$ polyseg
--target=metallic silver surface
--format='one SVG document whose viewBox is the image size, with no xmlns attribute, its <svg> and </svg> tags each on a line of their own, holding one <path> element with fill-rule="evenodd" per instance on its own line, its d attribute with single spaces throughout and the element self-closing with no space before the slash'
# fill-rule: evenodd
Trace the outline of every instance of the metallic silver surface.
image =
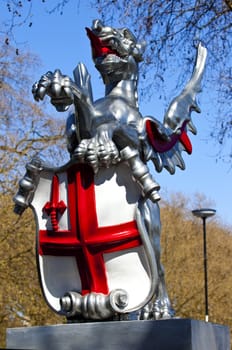
<svg viewBox="0 0 232 350">
<path fill-rule="evenodd" d="M 123 149 L 120 153 L 122 160 L 126 160 L 131 169 L 132 175 L 134 179 L 138 184 L 141 188 L 143 194 L 145 198 L 149 198 L 151 201 L 155 202 L 159 200 L 160 198 L 158 191 L 160 187 L 153 179 L 148 168 L 142 161 L 137 150 L 133 149 L 128 146 L 127 147 Z"/>
<path fill-rule="evenodd" d="M 191 78 L 180 95 L 172 101 L 165 115 L 163 123 L 150 116 L 143 117 L 139 111 L 137 93 L 138 71 L 138 65 L 142 60 L 145 44 L 137 42 L 136 38 L 127 28 L 117 29 L 104 25 L 101 21 L 95 20 L 91 29 L 87 28 L 87 34 L 91 42 L 93 58 L 96 67 L 101 74 L 105 87 L 105 97 L 94 101 L 92 91 L 90 76 L 84 64 L 80 63 L 74 70 L 74 81 L 58 70 L 44 74 L 38 82 L 34 84 L 32 90 L 34 97 L 37 101 L 44 99 L 45 95 L 49 96 L 52 103 L 58 111 L 66 111 L 70 105 L 74 105 L 74 112 L 69 115 L 66 126 L 67 145 L 71 158 L 71 162 L 89 164 L 96 175 L 100 168 L 109 168 L 117 164 L 126 163 L 131 171 L 131 176 L 141 190 L 141 198 L 138 203 L 136 214 L 136 220 L 150 268 L 152 282 L 149 294 L 137 310 L 128 310 L 131 312 L 140 310 L 140 319 L 149 319 L 168 318 L 174 315 L 166 290 L 164 278 L 164 270 L 160 261 L 160 219 L 158 203 L 160 197 L 158 192 L 160 187 L 152 177 L 151 173 L 146 163 L 151 159 L 158 173 L 164 168 L 174 175 L 176 166 L 184 170 L 185 166 L 181 153 L 186 150 L 191 153 L 185 133 L 187 130 L 196 133 L 191 117 L 191 111 L 201 112 L 196 102 L 196 94 L 201 91 L 201 83 L 206 57 L 206 49 L 199 44 L 195 67 Z M 86 319 L 103 319 L 108 318 L 115 314 L 123 314 L 128 301 L 126 293 L 120 290 L 116 290 L 107 296 L 100 294 L 92 293 L 82 296 L 76 292 L 70 291 L 60 299 L 62 310 L 68 316 L 82 315 Z M 20 189 L 14 200 L 16 204 L 16 210 L 19 214 L 30 204 L 36 185 L 40 167 L 35 166 L 35 170 L 27 168 L 27 172 L 20 184 Z"/>
<path fill-rule="evenodd" d="M 92 319 L 97 320 L 106 319 L 112 317 L 116 313 L 123 313 L 124 308 L 128 305 L 128 296 L 125 290 L 113 290 L 109 295 L 105 295 L 98 293 L 90 293 L 83 296 L 76 292 L 69 292 L 64 295 L 60 300 L 61 307 L 63 312 L 66 317 L 72 317 L 78 315 L 80 315 L 86 319 Z"/>
<path fill-rule="evenodd" d="M 195 127 L 192 122 L 191 116 L 191 112 L 194 111 L 200 114 L 200 109 L 198 105 L 196 100 L 196 96 L 201 90 L 201 83 L 204 70 L 207 53 L 206 48 L 199 43 L 198 50 L 194 70 L 191 78 L 179 96 L 174 99 L 171 103 L 165 115 L 164 120 L 164 125 L 170 127 L 174 132 L 178 132 L 182 124 L 183 120 L 187 118 L 188 122 L 187 126 L 192 133 L 196 134 L 197 131 Z"/>
<path fill-rule="evenodd" d="M 26 165 L 26 170 L 27 170 L 24 176 L 19 182 L 19 189 L 17 193 L 14 197 L 13 199 L 15 203 L 14 213 L 21 215 L 24 211 L 26 209 L 27 209 L 31 202 L 33 198 L 33 195 L 37 185 L 39 177 L 39 175 L 42 169 L 42 165 L 40 160 L 38 158 L 34 158 L 31 162 Z"/>
<path fill-rule="evenodd" d="M 174 316 L 174 311 L 172 308 L 171 303 L 168 296 L 165 283 L 164 273 L 164 269 L 161 263 L 161 259 L 160 255 L 161 253 L 160 240 L 161 228 L 160 215 L 160 211 L 158 203 L 154 203 L 150 201 L 141 200 L 138 207 L 137 214 L 137 222 L 143 237 L 147 239 L 147 245 L 146 245 L 150 251 L 147 251 L 147 255 L 151 258 L 150 263 L 156 266 L 158 276 L 153 276 L 153 280 L 157 280 L 156 288 L 151 299 L 144 308 L 141 309 L 140 315 L 140 319 L 152 319 L 169 318 Z M 148 239 L 150 243 L 149 246 Z M 155 257 L 155 261 L 153 260 Z"/>
</svg>

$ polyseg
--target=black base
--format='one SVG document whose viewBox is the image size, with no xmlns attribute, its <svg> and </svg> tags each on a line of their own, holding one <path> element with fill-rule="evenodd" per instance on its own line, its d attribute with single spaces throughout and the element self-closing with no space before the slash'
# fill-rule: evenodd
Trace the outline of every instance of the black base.
<svg viewBox="0 0 232 350">
<path fill-rule="evenodd" d="M 230 341 L 229 328 L 226 326 L 188 319 L 169 319 L 171 320 L 149 321 L 123 321 L 61 325 L 7 329 L 7 349 L 24 349 L 47 350 L 133 350 L 230 350 Z"/>
</svg>

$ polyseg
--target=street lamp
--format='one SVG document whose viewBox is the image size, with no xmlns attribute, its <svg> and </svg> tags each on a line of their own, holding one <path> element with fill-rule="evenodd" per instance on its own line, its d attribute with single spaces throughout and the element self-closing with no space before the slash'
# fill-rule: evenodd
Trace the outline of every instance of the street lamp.
<svg viewBox="0 0 232 350">
<path fill-rule="evenodd" d="M 206 219 L 216 214 L 216 210 L 207 208 L 203 208 L 201 209 L 197 209 L 192 211 L 192 214 L 197 217 L 201 218 L 203 221 L 203 244 L 204 264 L 204 271 L 205 291 L 205 320 L 207 323 L 209 319 L 208 306 L 208 286 L 207 267 L 207 251 L 206 232 Z"/>
</svg>

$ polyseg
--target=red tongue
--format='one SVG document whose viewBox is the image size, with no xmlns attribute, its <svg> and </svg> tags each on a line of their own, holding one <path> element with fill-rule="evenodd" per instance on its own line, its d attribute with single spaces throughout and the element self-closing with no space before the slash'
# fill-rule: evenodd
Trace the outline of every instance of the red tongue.
<svg viewBox="0 0 232 350">
<path fill-rule="evenodd" d="M 117 52 L 108 47 L 104 45 L 100 38 L 97 37 L 89 28 L 85 28 L 88 36 L 91 42 L 92 50 L 94 59 L 95 58 L 105 56 L 109 54 L 113 54 L 117 55 Z"/>
</svg>

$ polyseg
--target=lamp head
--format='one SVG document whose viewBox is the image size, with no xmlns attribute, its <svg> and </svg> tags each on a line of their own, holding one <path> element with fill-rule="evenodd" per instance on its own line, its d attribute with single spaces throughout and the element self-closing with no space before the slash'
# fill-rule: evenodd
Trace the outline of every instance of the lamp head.
<svg viewBox="0 0 232 350">
<path fill-rule="evenodd" d="M 206 219 L 207 218 L 215 215 L 216 211 L 215 209 L 206 208 L 202 208 L 200 209 L 196 209 L 192 211 L 192 214 L 197 217 L 204 219 L 204 218 Z"/>
</svg>

